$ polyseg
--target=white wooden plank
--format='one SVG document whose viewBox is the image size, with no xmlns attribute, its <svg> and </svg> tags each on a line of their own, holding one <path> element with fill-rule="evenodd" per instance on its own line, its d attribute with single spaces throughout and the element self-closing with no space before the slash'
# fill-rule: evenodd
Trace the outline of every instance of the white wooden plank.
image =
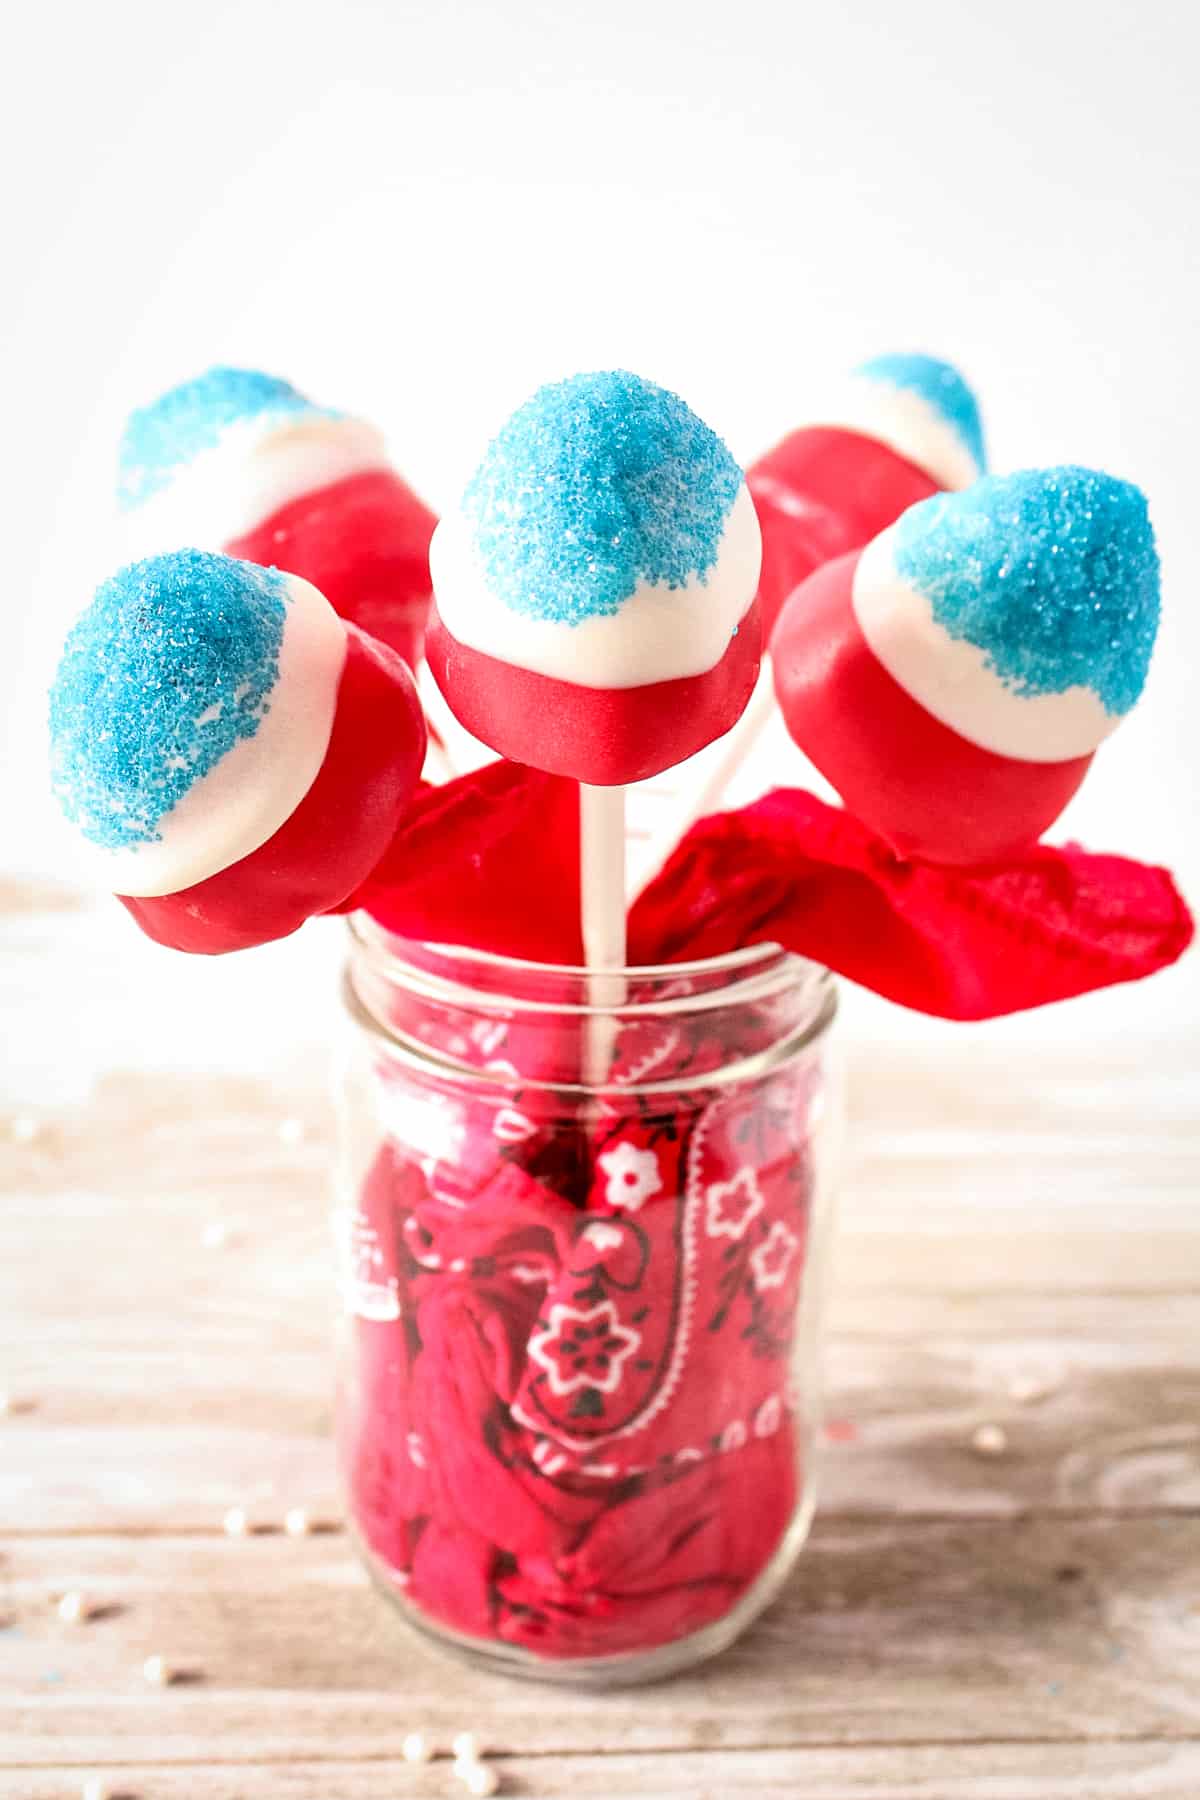
<svg viewBox="0 0 1200 1800">
<path fill-rule="evenodd" d="M 734 1752 L 682 1752 L 495 1758 L 503 1794 L 535 1800 L 741 1800 L 927 1800 L 1193 1800 L 1200 1789 L 1200 1746 L 1193 1743 L 1141 1743 L 883 1747 L 852 1749 L 774 1749 Z M 103 1770 L 115 1800 L 283 1800 L 428 1800 L 459 1791 L 444 1759 L 420 1769 L 396 1759 L 273 1763 L 262 1767 L 229 1763 L 219 1751 L 212 1763 L 119 1765 Z M 0 1800 L 59 1800 L 78 1793 L 85 1770 L 67 1765 L 0 1773 Z"/>
<path fill-rule="evenodd" d="M 419 1646 L 389 1616 L 338 1539 L 33 1540 L 9 1545 L 0 1600 L 0 1765 L 75 1762 L 204 1761 L 215 1753 L 240 1761 L 396 1756 L 414 1722 L 443 1740 L 467 1723 L 513 1754 L 685 1751 L 794 1746 L 1200 1738 L 1200 1519 L 962 1524 L 820 1524 L 784 1597 L 741 1643 L 711 1665 L 660 1690 L 594 1695 L 477 1675 Z M 116 1610 L 84 1628 L 60 1624 L 52 1596 L 77 1586 Z M 165 1654 L 196 1679 L 175 1689 L 149 1691 L 139 1673 L 145 1656 Z"/>
</svg>

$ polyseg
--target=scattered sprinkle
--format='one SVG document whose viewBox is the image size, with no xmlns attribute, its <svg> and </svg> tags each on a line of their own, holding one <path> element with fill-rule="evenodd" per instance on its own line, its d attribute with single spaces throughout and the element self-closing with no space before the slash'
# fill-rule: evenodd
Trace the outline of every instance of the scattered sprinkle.
<svg viewBox="0 0 1200 1800">
<path fill-rule="evenodd" d="M 659 583 L 674 589 L 705 578 L 715 564 L 727 519 L 742 482 L 741 470 L 723 442 L 675 395 L 628 372 L 612 371 L 579 375 L 542 388 L 511 416 L 489 447 L 463 498 L 462 508 L 492 589 L 511 611 L 533 618 L 571 624 L 616 613 L 642 583 Z"/>
<path fill-rule="evenodd" d="M 500 1777 L 494 1767 L 482 1762 L 459 1759 L 455 1765 L 455 1772 L 472 1796 L 491 1796 L 499 1793 Z"/>
<path fill-rule="evenodd" d="M 177 472 L 203 450 L 215 447 L 229 428 L 254 418 L 268 424 L 299 415 L 334 418 L 342 415 L 315 406 L 285 380 L 258 371 L 216 367 L 167 391 L 152 403 L 131 413 L 119 449 L 118 498 L 123 509 L 137 506 L 169 485 Z"/>
<path fill-rule="evenodd" d="M 309 1535 L 314 1530 L 313 1522 L 307 1509 L 300 1507 L 294 1507 L 285 1514 L 284 1525 L 287 1534 L 294 1537 L 301 1537 Z"/>
<path fill-rule="evenodd" d="M 1033 1405 L 1047 1398 L 1054 1389 L 1054 1384 L 1047 1380 L 1031 1376 L 1018 1376 L 1010 1382 L 1008 1391 L 1011 1398 L 1020 1405 Z"/>
<path fill-rule="evenodd" d="M 981 1456 L 993 1457 L 1002 1455 L 1008 1448 L 1008 1437 L 1003 1428 L 996 1424 L 983 1424 L 974 1432 L 971 1442 L 972 1449 Z"/>
<path fill-rule="evenodd" d="M 981 416 L 975 394 L 954 365 L 926 355 L 896 353 L 878 356 L 860 365 L 853 373 L 858 377 L 878 381 L 892 387 L 919 394 L 955 432 L 971 456 L 979 472 L 983 474 L 987 464 Z"/>
<path fill-rule="evenodd" d="M 1089 469 L 1065 466 L 986 479 L 959 493 L 936 496 L 907 510 L 895 527 L 894 558 L 897 571 L 930 600 L 935 620 L 954 638 L 976 645 L 1007 686 L 1022 697 L 1060 693 L 1076 685 L 1091 687 L 1109 714 L 1120 717 L 1134 705 L 1145 683 L 1159 618 L 1159 563 L 1144 496 L 1135 486 Z"/>
<path fill-rule="evenodd" d="M 79 1624 L 87 1621 L 94 1616 L 96 1608 L 93 1602 L 80 1591 L 72 1590 L 62 1595 L 57 1604 L 57 1613 L 61 1621 L 68 1624 Z"/>
<path fill-rule="evenodd" d="M 100 1777 L 90 1777 L 84 1781 L 81 1790 L 81 1800 L 114 1800 L 113 1792 L 106 1782 Z"/>
<path fill-rule="evenodd" d="M 288 603 L 282 574 L 223 556 L 183 550 L 131 564 L 103 583 L 67 639 L 50 696 L 51 775 L 61 809 L 90 841 L 112 850 L 160 841 L 159 822 L 232 748 L 257 732 L 279 673 L 279 655 Z"/>
<path fill-rule="evenodd" d="M 404 1737 L 401 1747 L 401 1753 L 405 1761 L 411 1764 L 426 1764 L 433 1760 L 434 1754 L 433 1746 L 425 1734 L 413 1731 Z"/>
<path fill-rule="evenodd" d="M 42 1127 L 39 1121 L 30 1115 L 17 1115 L 10 1121 L 9 1134 L 14 1142 L 21 1145 L 32 1144 L 41 1134 Z"/>
<path fill-rule="evenodd" d="M 201 1241 L 204 1248 L 211 1249 L 218 1249 L 228 1247 L 232 1241 L 233 1234 L 228 1223 L 222 1220 L 215 1220 L 208 1223 L 204 1228 Z"/>
<path fill-rule="evenodd" d="M 289 1117 L 281 1121 L 276 1132 L 280 1143 L 286 1147 L 294 1147 L 303 1142 L 306 1136 L 307 1129 L 304 1119 Z"/>
<path fill-rule="evenodd" d="M 177 1680 L 179 1672 L 161 1655 L 152 1655 L 145 1660 L 142 1671 L 144 1678 L 149 1685 L 161 1687 L 169 1686 Z"/>
<path fill-rule="evenodd" d="M 479 1760 L 481 1753 L 481 1748 L 477 1735 L 469 1731 L 463 1731 L 454 1737 L 451 1744 L 451 1750 L 456 1760 L 470 1763 Z"/>
<path fill-rule="evenodd" d="M 223 1518 L 223 1529 L 226 1535 L 233 1537 L 240 1537 L 250 1535 L 253 1528 L 247 1510 L 241 1507 L 234 1507 L 227 1510 Z"/>
</svg>

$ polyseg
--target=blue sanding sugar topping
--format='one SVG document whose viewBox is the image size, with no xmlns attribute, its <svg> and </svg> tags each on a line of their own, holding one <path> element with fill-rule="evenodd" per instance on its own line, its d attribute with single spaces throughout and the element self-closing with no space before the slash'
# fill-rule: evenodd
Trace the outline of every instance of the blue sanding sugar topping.
<svg viewBox="0 0 1200 1800">
<path fill-rule="evenodd" d="M 936 496 L 907 510 L 895 528 L 894 557 L 898 573 L 930 600 L 934 617 L 952 637 L 976 644 L 1008 687 L 1023 697 L 1059 693 L 1077 684 L 1092 688 L 1110 715 L 1121 716 L 1137 701 L 1146 677 L 1159 617 L 1159 563 L 1145 499 L 1136 486 L 1085 468 L 1066 466 L 984 479 L 963 492 Z"/>
<path fill-rule="evenodd" d="M 248 419 L 277 420 L 300 414 L 329 417 L 340 415 L 315 406 L 286 381 L 257 371 L 217 367 L 168 391 L 149 406 L 133 411 L 127 423 L 119 450 L 118 499 L 122 508 L 133 508 L 170 484 L 176 472 L 201 451 L 215 446 L 228 428 Z"/>
<path fill-rule="evenodd" d="M 113 851 L 160 840 L 159 821 L 239 742 L 255 735 L 276 680 L 287 605 L 284 577 L 279 572 L 218 555 L 185 550 L 131 564 L 103 583 L 68 637 L 51 692 L 49 719 L 52 783 L 65 814 L 92 842 Z"/>
<path fill-rule="evenodd" d="M 973 392 L 961 375 L 951 364 L 922 354 L 897 353 L 879 356 L 862 364 L 854 371 L 855 375 L 919 394 L 956 433 L 972 457 L 981 474 L 987 466 L 981 415 Z"/>
<path fill-rule="evenodd" d="M 724 444 L 676 395 L 625 371 L 582 374 L 542 388 L 510 418 L 491 445 L 464 495 L 463 508 L 492 591 L 514 612 L 528 617 L 575 625 L 590 617 L 614 615 L 641 583 L 679 588 L 696 579 L 705 580 L 716 561 L 725 524 L 742 482 L 742 471 Z"/>
</svg>

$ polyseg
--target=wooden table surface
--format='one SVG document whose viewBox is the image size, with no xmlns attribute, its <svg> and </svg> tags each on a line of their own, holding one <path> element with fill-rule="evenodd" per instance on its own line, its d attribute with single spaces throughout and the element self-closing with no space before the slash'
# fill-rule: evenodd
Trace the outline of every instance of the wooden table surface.
<svg viewBox="0 0 1200 1800">
<path fill-rule="evenodd" d="M 414 1642 L 370 1591 L 339 1530 L 293 1539 L 278 1528 L 291 1506 L 337 1520 L 330 1448 L 324 1063 L 337 933 L 324 928 L 257 958 L 202 965 L 152 950 L 115 913 L 56 889 L 0 882 L 0 1005 L 6 1048 L 0 1100 L 0 1381 L 13 1403 L 0 1425 L 0 1797 L 43 1800 L 79 1794 L 88 1775 L 142 1800 L 377 1800 L 462 1793 L 446 1764 L 407 1766 L 400 1743 L 416 1727 L 444 1742 L 468 1725 L 496 1752 L 506 1794 L 544 1797 L 803 1796 L 805 1800 L 1195 1800 L 1200 1794 L 1200 1229 L 1194 1032 L 1147 1043 L 1103 1029 L 1104 1011 L 1080 1012 L 1087 1031 L 929 1028 L 898 1053 L 867 1039 L 851 1060 L 851 1142 L 831 1312 L 828 1449 L 817 1525 L 785 1595 L 732 1653 L 662 1688 L 595 1697 L 467 1673 Z M 54 1600 L 77 1587 L 103 1607 L 83 1626 L 60 1622 Z M 239 1540 L 221 1530 L 234 1505 L 276 1528 Z M 188 1678 L 155 1691 L 140 1670 L 157 1652 Z M 985 1423 L 1006 1433 L 1004 1453 L 984 1457 L 971 1441 Z"/>
</svg>

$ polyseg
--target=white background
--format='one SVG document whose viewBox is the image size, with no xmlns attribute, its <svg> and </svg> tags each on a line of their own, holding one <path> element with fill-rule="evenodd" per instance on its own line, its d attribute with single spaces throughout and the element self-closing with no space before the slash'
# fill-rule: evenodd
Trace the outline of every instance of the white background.
<svg viewBox="0 0 1200 1800">
<path fill-rule="evenodd" d="M 515 0 L 115 2 L 23 8 L 0 58 L 0 139 L 7 274 L 0 292 L 0 392 L 7 652 L 0 667 L 0 799 L 9 867 L 46 870 L 63 851 L 44 795 L 43 694 L 57 641 L 104 563 L 115 441 L 127 408 L 217 360 L 263 366 L 386 426 L 399 465 L 436 506 L 446 501 L 504 412 L 539 381 L 585 366 L 627 365 L 681 391 L 747 461 L 804 415 L 806 394 L 829 372 L 886 349 L 925 349 L 958 361 L 981 395 L 995 467 L 1085 460 L 1146 487 L 1163 555 L 1166 618 L 1144 705 L 1104 751 L 1059 833 L 1173 865 L 1200 899 L 1195 680 L 1200 663 L 1200 461 L 1196 446 L 1200 261 L 1195 7 L 1182 4 L 802 4 L 802 0 Z M 1198 984 L 1188 969 L 1139 989 L 1037 1017 L 1039 1031 L 1188 1022 Z"/>
</svg>

